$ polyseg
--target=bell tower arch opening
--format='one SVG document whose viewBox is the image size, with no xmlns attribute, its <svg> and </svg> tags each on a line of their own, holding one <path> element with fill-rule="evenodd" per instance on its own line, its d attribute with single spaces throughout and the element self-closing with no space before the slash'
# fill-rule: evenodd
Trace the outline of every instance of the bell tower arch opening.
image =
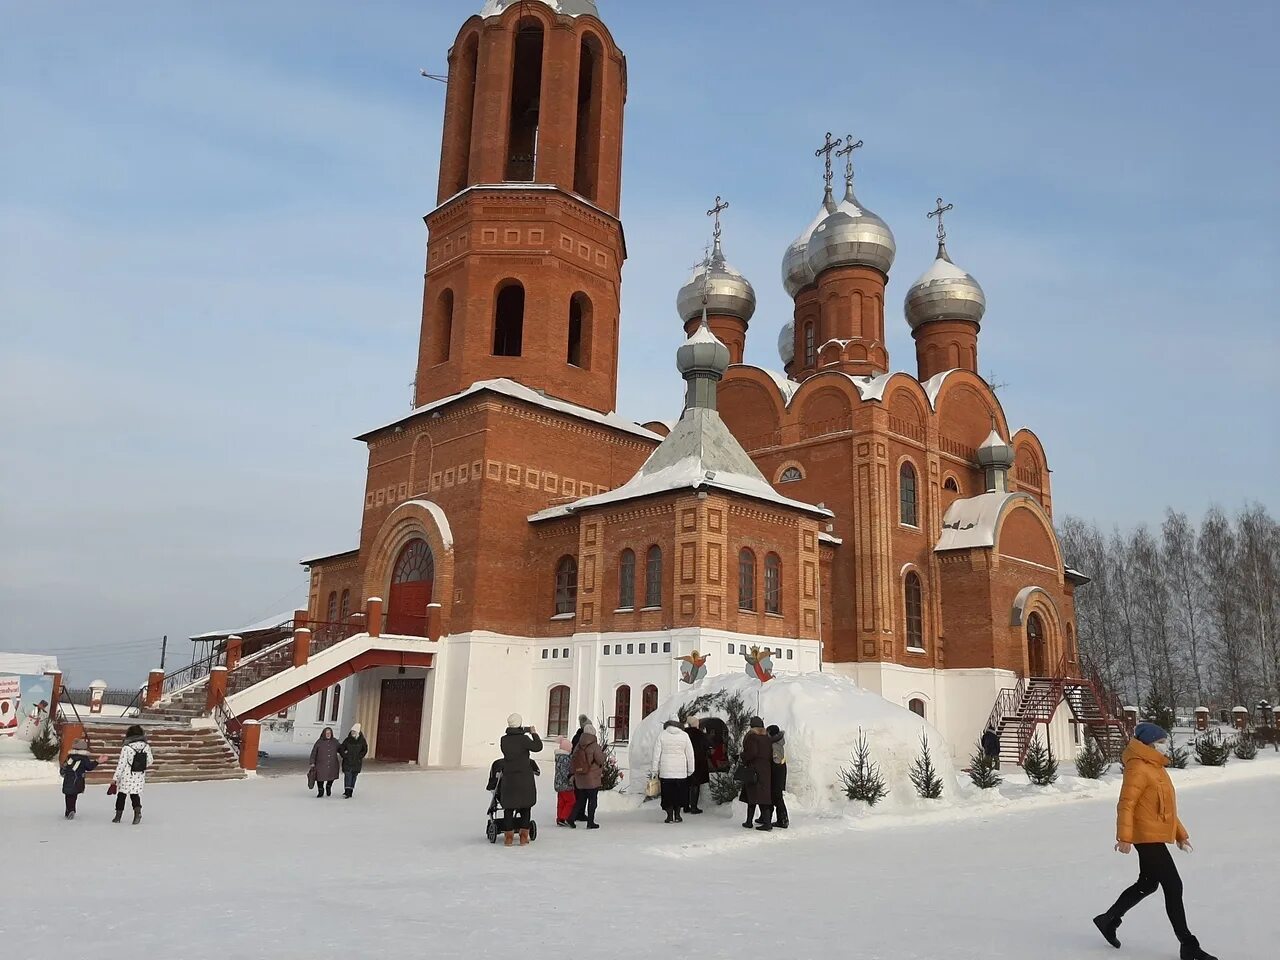
<svg viewBox="0 0 1280 960">
<path fill-rule="evenodd" d="M 525 303 L 525 294 L 523 286 L 517 281 L 510 281 L 499 288 L 495 304 L 494 334 L 492 352 L 494 356 L 517 357 L 522 356 Z"/>
<path fill-rule="evenodd" d="M 508 147 L 505 180 L 511 182 L 534 182 L 536 172 L 544 44 L 544 33 L 541 21 L 533 17 L 525 17 L 517 23 L 515 34 L 509 112 Z"/>
<path fill-rule="evenodd" d="M 585 33 L 580 42 L 574 170 L 574 191 L 593 202 L 597 200 L 601 139 L 603 48 L 595 34 Z"/>
</svg>

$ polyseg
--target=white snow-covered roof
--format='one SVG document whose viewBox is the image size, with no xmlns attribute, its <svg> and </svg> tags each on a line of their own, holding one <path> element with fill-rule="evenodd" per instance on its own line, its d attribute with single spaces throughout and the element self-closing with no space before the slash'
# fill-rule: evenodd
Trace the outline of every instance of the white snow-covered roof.
<svg viewBox="0 0 1280 960">
<path fill-rule="evenodd" d="M 954 264 L 949 260 L 939 256 L 932 264 L 915 282 L 912 286 L 918 286 L 940 280 L 955 279 L 972 279 L 968 273 Z"/>
<path fill-rule="evenodd" d="M 498 378 L 478 381 L 463 391 L 418 407 L 402 417 L 374 428 L 354 439 L 365 440 L 377 433 L 470 396 L 486 391 L 492 392 L 624 432 L 655 441 L 662 440 L 660 436 L 613 412 L 603 413 L 546 395 L 508 378 Z"/>
<path fill-rule="evenodd" d="M 218 639 L 233 635 L 242 636 L 246 634 L 275 629 L 292 620 L 294 615 L 294 609 L 243 626 L 226 630 L 210 631 L 189 637 L 191 641 Z"/>
<path fill-rule="evenodd" d="M 922 384 L 931 405 L 936 409 L 936 403 L 937 397 L 947 376 L 955 370 L 947 370 L 936 374 Z"/>
<path fill-rule="evenodd" d="M 572 17 L 588 14 L 594 16 L 599 16 L 594 0 L 540 0 L 559 14 Z M 480 12 L 480 17 L 487 18 L 499 15 L 508 8 L 523 0 L 486 0 Z"/>
<path fill-rule="evenodd" d="M 820 543 L 826 543 L 835 546 L 840 546 L 843 542 L 842 538 L 830 533 L 824 531 L 819 533 L 818 538 Z"/>
<path fill-rule="evenodd" d="M 536 521 L 566 516 L 587 509 L 678 490 L 713 488 L 821 516 L 833 516 L 830 510 L 782 496 L 770 485 L 724 424 L 716 410 L 699 407 L 686 410 L 679 422 L 632 478 L 614 490 L 543 510 L 528 518 Z"/>
<path fill-rule="evenodd" d="M 0 652 L 0 673 L 27 675 L 38 675 L 50 671 L 58 670 L 57 657 L 53 655 L 26 653 L 14 653 Z"/>
<path fill-rule="evenodd" d="M 942 533 L 935 548 L 937 552 L 994 546 L 996 529 L 1000 518 L 1008 505 L 1015 500 L 1035 501 L 1028 493 L 986 493 L 970 498 L 955 500 L 944 515 Z"/>
<path fill-rule="evenodd" d="M 299 561 L 299 565 L 309 566 L 320 561 L 340 557 L 349 554 L 358 553 L 358 547 L 345 550 L 312 555 Z"/>
</svg>

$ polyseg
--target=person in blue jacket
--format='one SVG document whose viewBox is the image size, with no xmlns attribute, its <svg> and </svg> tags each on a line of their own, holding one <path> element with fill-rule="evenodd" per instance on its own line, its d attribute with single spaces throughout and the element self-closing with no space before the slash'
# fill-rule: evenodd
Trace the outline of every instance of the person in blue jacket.
<svg viewBox="0 0 1280 960">
<path fill-rule="evenodd" d="M 74 819 L 78 797 L 86 789 L 85 776 L 109 758 L 103 756 L 95 759 L 90 753 L 87 741 L 83 739 L 77 739 L 60 770 L 63 779 L 62 790 L 65 801 L 65 819 Z"/>
</svg>

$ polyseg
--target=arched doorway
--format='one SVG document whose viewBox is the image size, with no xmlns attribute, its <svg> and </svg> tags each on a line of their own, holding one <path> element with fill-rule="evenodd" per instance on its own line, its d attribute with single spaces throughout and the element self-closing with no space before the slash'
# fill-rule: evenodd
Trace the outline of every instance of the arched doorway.
<svg viewBox="0 0 1280 960">
<path fill-rule="evenodd" d="M 1043 622 L 1039 614 L 1033 613 L 1028 617 L 1027 626 L 1028 660 L 1030 677 L 1048 677 L 1047 653 L 1045 632 Z"/>
<path fill-rule="evenodd" d="M 420 537 L 411 540 L 401 549 L 393 569 L 387 607 L 385 633 L 412 636 L 427 636 L 427 606 L 431 602 L 434 577 L 434 557 L 428 544 Z"/>
</svg>

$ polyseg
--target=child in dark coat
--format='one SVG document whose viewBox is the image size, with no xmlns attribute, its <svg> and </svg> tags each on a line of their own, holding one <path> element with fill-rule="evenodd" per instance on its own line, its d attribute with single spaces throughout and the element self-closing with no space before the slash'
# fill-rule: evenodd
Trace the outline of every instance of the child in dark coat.
<svg viewBox="0 0 1280 960">
<path fill-rule="evenodd" d="M 89 752 L 87 740 L 79 739 L 74 743 L 71 751 L 60 769 L 60 773 L 63 779 L 62 787 L 65 803 L 64 817 L 69 820 L 75 817 L 78 796 L 86 790 L 85 776 L 109 758 L 102 756 L 95 759 Z"/>
</svg>

